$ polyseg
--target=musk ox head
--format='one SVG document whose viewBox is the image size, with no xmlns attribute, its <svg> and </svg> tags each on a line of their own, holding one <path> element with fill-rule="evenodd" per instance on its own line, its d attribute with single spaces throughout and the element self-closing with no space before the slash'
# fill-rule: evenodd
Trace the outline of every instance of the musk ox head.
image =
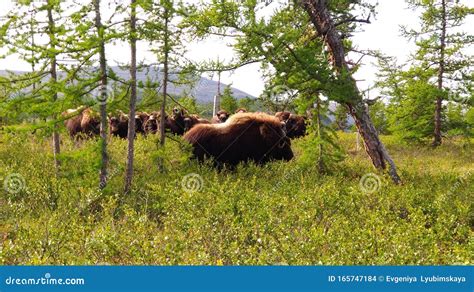
<svg viewBox="0 0 474 292">
<path fill-rule="evenodd" d="M 154 111 L 154 112 L 151 113 L 146 121 L 145 120 L 144 129 L 145 133 L 150 134 L 156 134 L 160 127 L 160 122 L 161 116 L 159 112 Z M 165 116 L 165 120 L 166 119 L 169 117 Z"/>
<path fill-rule="evenodd" d="M 249 161 L 253 161 L 260 164 L 265 163 L 271 160 L 289 160 L 293 158 L 293 153 L 291 149 L 291 142 L 285 133 L 284 126 L 277 118 L 263 113 L 240 113 L 232 116 L 225 123 L 217 124 L 198 124 L 185 134 L 184 139 L 193 145 L 193 152 L 196 158 L 201 161 L 207 157 L 212 158 L 219 164 L 227 164 L 234 166 L 241 162 Z"/>
<path fill-rule="evenodd" d="M 100 131 L 100 119 L 98 113 L 92 111 L 89 107 L 82 112 L 81 127 L 83 133 L 90 137 L 96 135 L 98 135 Z"/>
<path fill-rule="evenodd" d="M 184 118 L 184 120 L 185 132 L 189 131 L 191 128 L 198 124 L 204 123 L 205 124 L 209 124 L 210 122 L 208 120 L 201 118 L 197 115 L 192 114 Z"/>
<path fill-rule="evenodd" d="M 282 111 L 284 112 L 278 112 L 274 115 L 281 121 L 285 121 L 288 120 L 289 116 L 290 118 L 291 113 L 287 111 Z"/>
<path fill-rule="evenodd" d="M 128 119 L 129 119 L 128 115 L 127 115 L 120 111 L 117 117 L 115 114 L 115 116 L 109 117 L 109 126 L 110 134 L 116 136 L 118 136 L 122 138 L 126 138 L 128 134 Z"/>
<path fill-rule="evenodd" d="M 185 131 L 186 128 L 185 123 L 186 114 L 184 110 L 180 108 L 176 107 L 173 110 L 172 116 L 168 119 L 167 120 L 167 124 L 166 122 L 165 126 L 172 134 L 179 135 L 183 135 Z"/>
<path fill-rule="evenodd" d="M 306 132 L 306 121 L 304 117 L 302 116 L 294 115 L 290 115 L 289 119 L 286 122 L 286 128 L 287 136 L 290 138 L 296 138 L 305 136 Z"/>
<path fill-rule="evenodd" d="M 139 133 L 145 133 L 145 129 L 144 128 L 145 124 L 149 117 L 149 114 L 145 112 L 137 112 L 135 116 L 136 132 Z"/>
<path fill-rule="evenodd" d="M 180 118 L 184 118 L 185 116 L 185 111 L 182 109 L 178 107 L 174 107 L 173 110 L 172 118 L 176 119 Z"/>
<path fill-rule="evenodd" d="M 213 123 L 222 123 L 226 122 L 230 115 L 227 111 L 223 110 L 221 110 L 217 112 L 215 117 L 213 119 Z"/>
<path fill-rule="evenodd" d="M 91 137 L 99 134 L 100 130 L 100 119 L 97 113 L 93 112 L 90 108 L 86 108 L 85 106 L 81 106 L 76 109 L 69 109 L 61 114 L 67 119 L 64 122 L 71 138 L 75 139 L 79 139 L 83 136 L 87 137 Z"/>
<path fill-rule="evenodd" d="M 275 115 L 279 120 L 285 123 L 285 127 L 287 135 L 290 139 L 301 137 L 305 135 L 306 133 L 306 120 L 304 116 L 298 116 L 300 115 L 291 114 L 290 112 L 284 111 L 286 112 L 277 112 Z"/>
</svg>

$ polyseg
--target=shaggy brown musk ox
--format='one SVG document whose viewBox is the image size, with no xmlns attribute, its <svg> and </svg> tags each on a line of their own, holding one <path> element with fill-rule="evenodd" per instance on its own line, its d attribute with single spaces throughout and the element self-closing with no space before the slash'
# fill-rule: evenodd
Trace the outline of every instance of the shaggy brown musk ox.
<svg viewBox="0 0 474 292">
<path fill-rule="evenodd" d="M 82 106 L 76 109 L 70 109 L 62 113 L 63 117 L 67 118 L 64 122 L 65 125 L 71 138 L 76 139 L 82 135 L 86 137 L 91 137 L 99 134 L 100 128 L 100 121 L 96 113 L 93 112 L 90 108 L 86 108 Z"/>
<path fill-rule="evenodd" d="M 218 165 L 226 164 L 232 166 L 234 166 L 241 162 L 252 161 L 261 164 L 265 163 L 271 160 L 289 160 L 293 158 L 290 141 L 286 136 L 283 125 L 276 117 L 263 113 L 241 113 L 231 116 L 225 123 L 217 124 L 197 124 L 184 135 L 184 139 L 193 145 L 193 154 L 199 161 L 203 161 L 205 157 L 213 158 Z"/>
<path fill-rule="evenodd" d="M 110 134 L 114 136 L 117 136 L 121 138 L 127 138 L 128 134 L 128 125 L 129 119 L 128 115 L 122 112 L 123 111 L 118 111 L 118 116 L 116 115 L 109 117 L 109 126 Z"/>
<path fill-rule="evenodd" d="M 145 124 L 149 117 L 149 114 L 145 112 L 137 112 L 135 116 L 136 132 L 137 133 L 145 134 Z"/>
<path fill-rule="evenodd" d="M 161 114 L 160 116 L 160 112 L 154 111 L 156 112 L 151 112 L 148 118 L 145 122 L 143 128 L 144 126 L 144 130 L 145 134 L 156 134 L 158 131 L 159 133 Z M 168 119 L 167 115 L 166 117 L 165 115 L 165 119 Z"/>
</svg>

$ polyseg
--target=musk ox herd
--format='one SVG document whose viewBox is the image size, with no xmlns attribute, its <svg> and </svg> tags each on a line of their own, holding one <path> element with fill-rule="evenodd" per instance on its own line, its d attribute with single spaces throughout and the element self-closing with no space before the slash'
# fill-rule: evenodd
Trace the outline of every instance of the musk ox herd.
<svg viewBox="0 0 474 292">
<path fill-rule="evenodd" d="M 175 107 L 170 115 L 166 114 L 164 119 L 166 132 L 181 136 L 192 145 L 194 157 L 200 161 L 211 158 L 217 163 L 234 166 L 241 162 L 252 161 L 258 164 L 262 164 L 272 160 L 289 160 L 293 158 L 290 139 L 304 136 L 306 132 L 306 118 L 289 112 L 278 112 L 274 115 L 261 112 L 252 113 L 240 107 L 233 115 L 223 110 L 219 111 L 210 121 L 193 114 L 189 114 L 183 109 Z M 71 138 L 76 140 L 80 138 L 97 136 L 100 131 L 100 118 L 97 113 L 86 107 L 79 108 L 65 111 L 62 115 L 65 120 L 65 125 Z M 151 135 L 159 133 L 161 120 L 160 112 L 137 112 L 135 116 L 136 134 Z M 128 132 L 128 125 L 130 117 L 124 113 L 120 111 L 108 116 L 109 131 L 112 136 L 127 138 Z"/>
</svg>

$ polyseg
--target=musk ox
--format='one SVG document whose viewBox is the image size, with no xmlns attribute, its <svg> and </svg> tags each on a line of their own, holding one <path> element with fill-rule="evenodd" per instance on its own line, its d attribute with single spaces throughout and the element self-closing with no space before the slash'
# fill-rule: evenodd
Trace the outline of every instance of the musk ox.
<svg viewBox="0 0 474 292">
<path fill-rule="evenodd" d="M 152 111 L 148 118 L 145 122 L 144 124 L 144 128 L 145 134 L 156 134 L 159 130 L 160 126 L 160 122 L 161 116 L 160 112 L 158 112 L 154 111 L 153 113 Z M 165 120 L 166 119 L 169 117 L 165 116 Z"/>
<path fill-rule="evenodd" d="M 285 134 L 284 126 L 276 117 L 263 113 L 241 113 L 231 116 L 225 123 L 217 124 L 197 124 L 184 135 L 184 139 L 190 143 L 193 147 L 193 154 L 199 161 L 203 161 L 205 157 L 213 158 L 215 163 L 218 165 L 224 164 L 234 166 L 241 162 L 253 161 L 259 164 L 265 163 L 271 160 L 289 160 L 293 158 L 293 154 L 289 138 Z"/>
<path fill-rule="evenodd" d="M 291 112 L 283 111 L 285 112 L 277 112 L 275 115 L 280 121 L 285 122 L 286 132 L 288 137 L 292 139 L 304 136 L 306 133 L 306 121 L 305 117 L 293 114 L 289 113 Z"/>
<path fill-rule="evenodd" d="M 197 115 L 191 114 L 193 115 L 186 116 L 184 120 L 185 128 L 185 132 L 189 131 L 191 128 L 198 124 L 209 124 L 211 123 L 207 120 L 203 118 L 201 118 Z"/>
<path fill-rule="evenodd" d="M 110 134 L 114 136 L 117 136 L 121 138 L 127 138 L 128 134 L 128 123 L 129 119 L 128 115 L 127 115 L 120 111 L 118 115 L 119 116 L 113 116 L 109 118 L 109 122 Z"/>
<path fill-rule="evenodd" d="M 62 113 L 62 117 L 69 118 L 64 121 L 65 125 L 71 138 L 76 139 L 82 136 L 91 137 L 100 134 L 100 120 L 96 113 L 93 112 L 90 108 L 86 108 L 82 106 L 76 109 L 70 109 Z"/>
<path fill-rule="evenodd" d="M 137 112 L 135 116 L 136 132 L 137 133 L 145 134 L 145 124 L 149 117 L 149 114 L 145 112 Z"/>
<path fill-rule="evenodd" d="M 228 112 L 224 110 L 219 110 L 216 115 L 212 118 L 211 123 L 215 124 L 222 123 L 226 122 L 226 121 L 229 117 L 230 116 Z"/>
<path fill-rule="evenodd" d="M 171 116 L 168 120 L 167 118 L 167 123 L 165 127 L 170 130 L 171 133 L 175 135 L 183 135 L 185 131 L 186 125 L 185 127 L 185 122 L 186 114 L 184 110 L 177 107 L 175 107 Z"/>
</svg>

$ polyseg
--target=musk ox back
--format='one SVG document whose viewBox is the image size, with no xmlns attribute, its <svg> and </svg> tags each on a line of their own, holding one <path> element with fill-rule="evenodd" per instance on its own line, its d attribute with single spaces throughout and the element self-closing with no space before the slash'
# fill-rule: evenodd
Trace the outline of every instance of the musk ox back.
<svg viewBox="0 0 474 292">
<path fill-rule="evenodd" d="M 239 113 L 230 117 L 225 123 L 219 124 L 197 124 L 184 135 L 184 139 L 193 145 L 193 153 L 196 158 L 201 161 L 206 157 L 213 158 L 217 164 L 228 164 L 234 166 L 241 162 L 252 161 L 262 164 L 271 160 L 289 160 L 293 158 L 290 141 L 286 135 L 282 123 L 275 117 L 262 113 Z"/>
</svg>

